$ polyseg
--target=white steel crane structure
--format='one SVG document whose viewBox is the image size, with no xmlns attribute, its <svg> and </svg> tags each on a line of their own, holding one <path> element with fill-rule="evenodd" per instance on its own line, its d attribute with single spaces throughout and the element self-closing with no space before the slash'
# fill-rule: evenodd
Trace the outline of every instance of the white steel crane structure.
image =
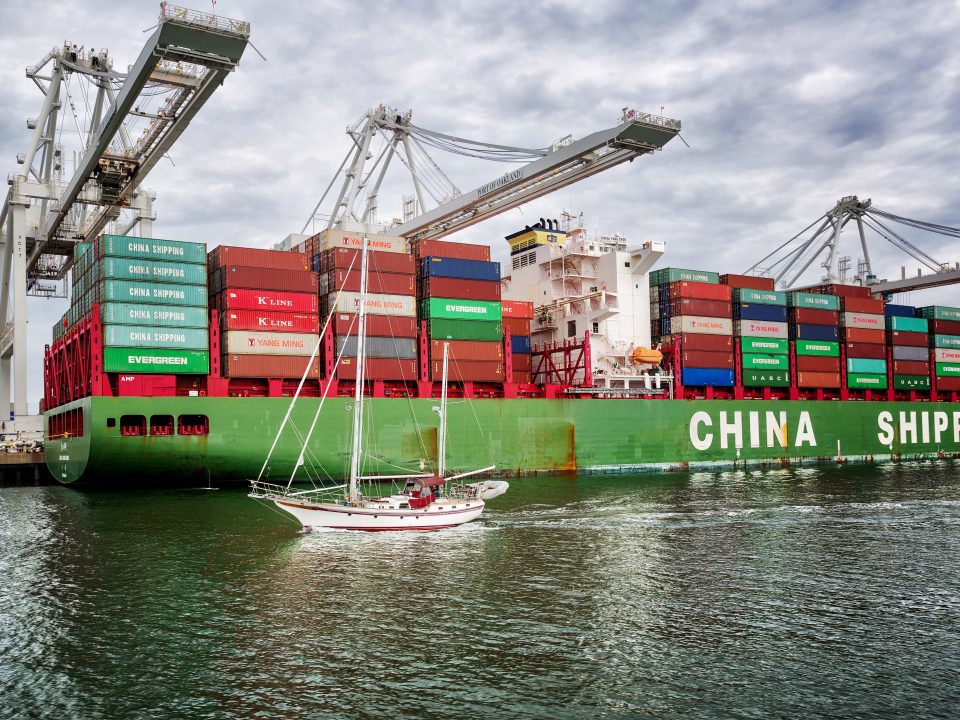
<svg viewBox="0 0 960 720">
<path fill-rule="evenodd" d="M 154 195 L 140 186 L 146 176 L 177 140 L 200 109 L 238 64 L 250 37 L 249 23 L 161 3 L 160 19 L 136 61 L 125 74 L 115 70 L 108 51 L 87 49 L 68 42 L 50 51 L 39 63 L 25 71 L 44 96 L 40 114 L 26 123 L 33 133 L 27 152 L 17 157 L 18 169 L 8 177 L 9 188 L 0 213 L 0 403 L 0 413 L 4 418 L 10 406 L 11 356 L 14 370 L 14 414 L 26 415 L 26 299 L 28 294 L 53 296 L 73 262 L 74 245 L 94 239 L 125 212 L 130 218 L 116 227 L 117 234 L 127 234 L 138 225 L 141 237 L 152 233 Z M 70 175 L 66 175 L 62 133 L 71 120 L 79 137 Z M 13 322 L 7 322 L 12 297 Z M 86 115 L 82 124 L 77 108 Z"/>
<path fill-rule="evenodd" d="M 682 130 L 680 121 L 625 108 L 617 125 L 574 141 L 570 135 L 544 148 L 528 149 L 468 140 L 421 128 L 411 123 L 412 111 L 399 112 L 382 104 L 368 112 L 346 131 L 353 145 L 302 229 L 303 233 L 320 219 L 326 228 L 385 232 L 415 240 L 443 237 L 600 172 L 660 149 Z M 462 194 L 430 156 L 426 147 L 482 159 L 525 164 L 469 192 Z M 415 197 L 405 201 L 402 221 L 389 227 L 377 222 L 378 195 L 393 157 L 399 157 L 411 175 Z M 318 211 L 342 172 L 343 180 L 331 215 L 319 216 Z M 373 140 L 379 136 L 383 146 L 374 159 Z"/>
</svg>

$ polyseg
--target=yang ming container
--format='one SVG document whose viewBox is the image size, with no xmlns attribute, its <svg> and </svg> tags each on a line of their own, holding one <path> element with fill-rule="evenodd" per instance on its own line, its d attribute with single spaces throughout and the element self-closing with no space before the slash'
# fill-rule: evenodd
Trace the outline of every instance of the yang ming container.
<svg viewBox="0 0 960 720">
<path fill-rule="evenodd" d="M 366 312 L 370 315 L 390 315 L 412 317 L 416 317 L 416 301 L 413 296 L 403 295 L 368 294 L 366 298 Z M 335 311 L 339 313 L 355 313 L 359 311 L 360 301 L 360 294 L 352 292 L 342 292 L 329 297 L 336 298 Z"/>
<path fill-rule="evenodd" d="M 309 357 L 314 351 L 319 339 L 317 335 L 305 333 L 289 333 L 238 331 L 228 331 L 223 334 L 222 345 L 226 354 L 247 354 L 305 356 Z"/>
</svg>

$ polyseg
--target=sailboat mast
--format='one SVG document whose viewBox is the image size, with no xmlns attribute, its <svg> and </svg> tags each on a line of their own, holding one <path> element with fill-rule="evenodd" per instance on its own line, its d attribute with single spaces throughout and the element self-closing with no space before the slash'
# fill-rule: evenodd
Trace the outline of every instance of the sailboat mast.
<svg viewBox="0 0 960 720">
<path fill-rule="evenodd" d="M 366 234 L 362 238 L 360 277 L 359 308 L 357 329 L 358 333 L 356 359 L 357 364 L 353 422 L 353 443 L 351 455 L 351 465 L 349 483 L 349 493 L 351 501 L 357 500 L 359 494 L 358 485 L 358 479 L 360 472 L 360 461 L 363 424 L 363 397 L 365 370 L 365 325 L 367 285 L 367 252 L 368 248 Z"/>
<path fill-rule="evenodd" d="M 438 443 L 438 477 L 443 477 L 445 473 L 446 436 L 447 428 L 447 395 L 448 373 L 448 363 L 449 343 L 444 342 L 443 347 L 443 356 L 441 396 L 440 411 L 440 423 Z"/>
</svg>

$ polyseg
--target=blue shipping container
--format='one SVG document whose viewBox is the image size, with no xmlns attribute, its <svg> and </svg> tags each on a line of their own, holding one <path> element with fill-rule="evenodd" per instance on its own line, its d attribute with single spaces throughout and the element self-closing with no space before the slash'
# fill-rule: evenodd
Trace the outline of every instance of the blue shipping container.
<svg viewBox="0 0 960 720">
<path fill-rule="evenodd" d="M 525 336 L 513 335 L 511 338 L 511 348 L 513 354 L 531 354 L 530 336 Z"/>
<path fill-rule="evenodd" d="M 806 324 L 789 325 L 789 335 L 790 339 L 816 340 L 823 341 L 839 341 L 839 328 L 831 326 L 827 326 Z"/>
<path fill-rule="evenodd" d="M 693 386 L 732 386 L 734 383 L 734 371 L 723 369 L 712 369 L 683 367 L 681 377 L 684 385 Z"/>
<path fill-rule="evenodd" d="M 889 304 L 884 306 L 884 315 L 888 317 L 916 317 L 916 308 L 912 306 Z"/>
<path fill-rule="evenodd" d="M 492 262 L 452 258 L 428 257 L 422 260 L 421 275 L 429 277 L 437 277 L 471 280 L 500 281 L 500 262 Z"/>
<path fill-rule="evenodd" d="M 787 307 L 774 305 L 753 303 L 747 304 L 734 304 L 734 319 L 740 319 L 773 322 L 787 322 Z"/>
</svg>

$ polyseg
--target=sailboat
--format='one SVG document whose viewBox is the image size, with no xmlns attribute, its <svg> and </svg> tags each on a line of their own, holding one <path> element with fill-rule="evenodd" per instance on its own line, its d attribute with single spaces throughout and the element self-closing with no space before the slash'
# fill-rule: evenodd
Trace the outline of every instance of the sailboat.
<svg viewBox="0 0 960 720">
<path fill-rule="evenodd" d="M 465 484 L 463 479 L 496 470 L 494 465 L 459 474 L 448 475 L 446 465 L 449 343 L 444 343 L 443 368 L 440 405 L 432 409 L 439 414 L 437 472 L 374 476 L 361 474 L 361 460 L 363 456 L 363 416 L 366 348 L 367 240 L 364 236 L 361 253 L 360 282 L 356 356 L 357 372 L 353 409 L 353 429 L 349 480 L 346 484 L 295 491 L 292 484 L 298 468 L 304 465 L 309 442 L 326 396 L 321 398 L 309 430 L 305 436 L 297 463 L 286 485 L 268 483 L 263 478 L 271 456 L 269 452 L 259 477 L 251 482 L 250 498 L 270 500 L 281 510 L 295 517 L 305 530 L 326 529 L 385 531 L 435 530 L 464 524 L 480 517 L 487 501 L 504 493 L 510 485 L 505 481 L 491 480 Z M 392 494 L 379 497 L 365 497 L 360 484 L 389 482 L 397 488 Z M 274 441 L 272 452 L 297 400 L 305 378 L 305 373 Z"/>
</svg>

